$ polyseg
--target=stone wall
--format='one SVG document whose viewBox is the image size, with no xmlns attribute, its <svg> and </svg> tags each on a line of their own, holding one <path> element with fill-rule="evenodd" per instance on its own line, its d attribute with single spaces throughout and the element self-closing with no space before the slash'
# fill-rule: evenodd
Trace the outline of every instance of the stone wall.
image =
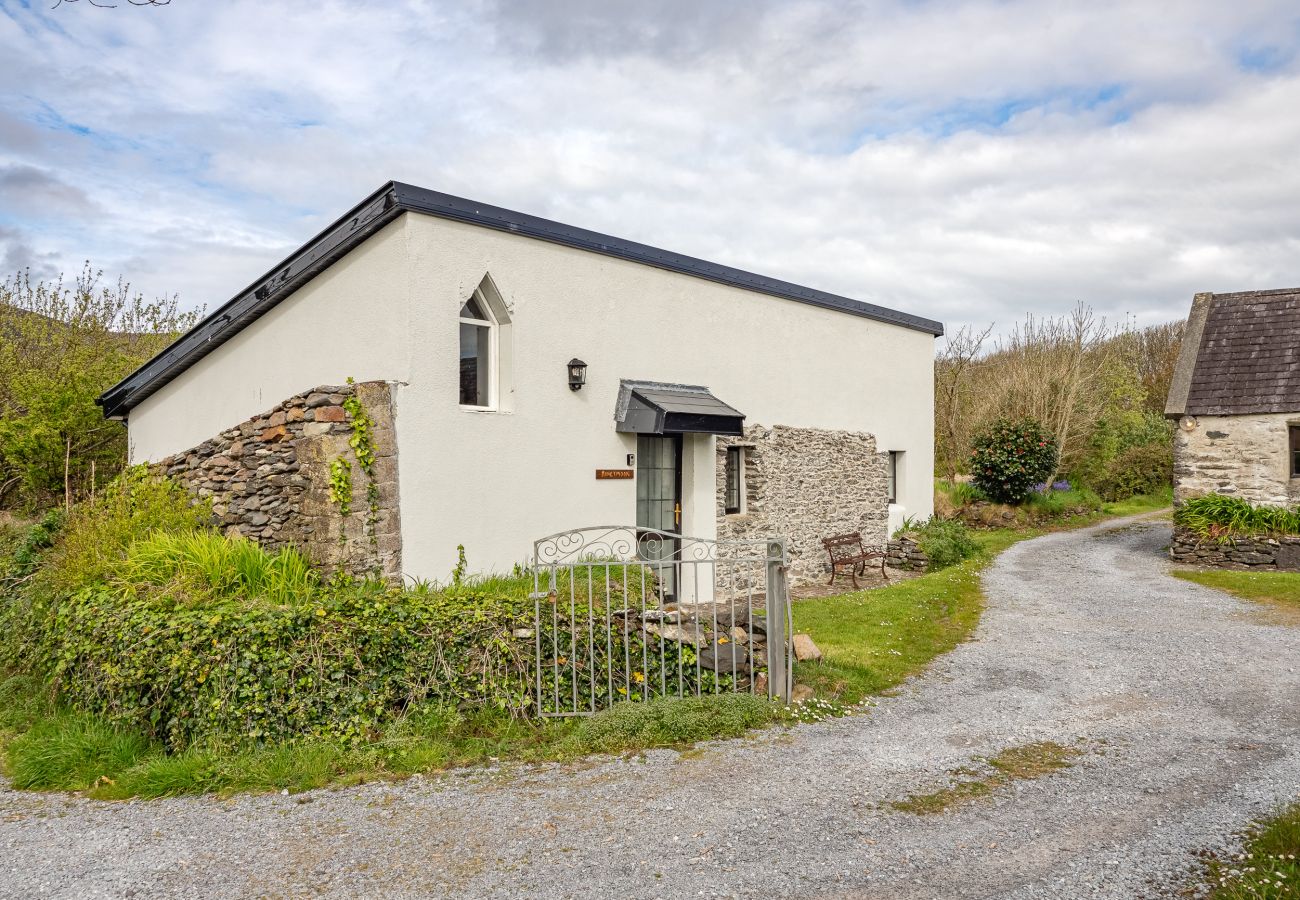
<svg viewBox="0 0 1300 900">
<path fill-rule="evenodd" d="M 886 565 L 895 568 L 918 571 L 925 571 L 929 564 L 929 559 L 916 540 L 904 535 L 896 539 L 889 541 L 886 559 Z"/>
<path fill-rule="evenodd" d="M 824 578 L 830 566 L 821 539 L 858 530 L 867 546 L 884 547 L 887 541 L 888 522 L 886 471 L 887 455 L 877 452 L 875 438 L 870 434 L 780 426 L 746 426 L 744 437 L 719 437 L 717 441 L 717 508 L 719 540 L 782 536 L 789 540 L 791 581 Z M 726 452 L 732 446 L 744 447 L 744 486 L 746 498 L 743 513 L 729 515 L 724 512 Z"/>
<path fill-rule="evenodd" d="M 1176 428 L 1174 440 L 1174 494 L 1176 503 L 1211 492 L 1240 497 L 1255 504 L 1294 505 L 1300 501 L 1300 479 L 1290 478 L 1288 423 L 1300 423 L 1300 414 L 1270 414 L 1233 416 L 1206 416 L 1190 417 L 1191 428 Z"/>
<path fill-rule="evenodd" d="M 1300 571 L 1300 536 L 1285 536 L 1276 538 L 1265 535 L 1258 535 L 1231 539 L 1225 543 L 1214 541 L 1203 541 L 1187 529 L 1175 528 L 1169 556 L 1177 562 L 1227 569 Z"/>
<path fill-rule="evenodd" d="M 160 461 L 156 468 L 177 479 L 197 497 L 211 498 L 217 523 L 228 533 L 247 536 L 272 551 L 288 545 L 297 546 L 328 574 L 341 568 L 353 574 L 377 573 L 391 579 L 401 576 L 401 541 L 397 483 L 396 447 L 391 391 L 385 382 L 370 382 L 353 385 L 323 386 L 290 398 L 262 414 L 233 427 L 191 449 Z M 355 392 L 372 420 L 378 502 L 372 518 L 367 492 L 369 482 L 348 442 L 353 433 L 343 401 Z M 353 501 L 347 517 L 330 497 L 330 467 L 339 458 L 351 463 Z"/>
</svg>

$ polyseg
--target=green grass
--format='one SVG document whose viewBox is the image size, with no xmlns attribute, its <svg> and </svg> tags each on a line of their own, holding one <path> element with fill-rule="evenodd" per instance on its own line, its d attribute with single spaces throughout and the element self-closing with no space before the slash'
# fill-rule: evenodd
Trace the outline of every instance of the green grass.
<svg viewBox="0 0 1300 900">
<path fill-rule="evenodd" d="M 1300 573 L 1284 572 L 1264 572 L 1221 570 L 1175 570 L 1171 573 L 1178 578 L 1227 592 L 1242 598 L 1300 609 Z"/>
<path fill-rule="evenodd" d="M 85 792 L 96 799 L 153 798 L 186 794 L 280 791 L 298 792 L 328 786 L 395 778 L 499 760 L 564 761 L 595 753 L 637 752 L 656 747 L 684 748 L 702 740 L 740 737 L 751 729 L 795 720 L 782 706 L 757 696 L 737 694 L 628 703 L 587 718 L 533 722 L 490 712 L 472 714 L 437 708 L 396 721 L 370 743 L 351 745 L 316 740 L 246 749 L 196 747 L 174 755 L 137 733 L 111 727 L 92 716 L 53 708 L 31 678 L 14 677 L 0 683 L 0 739 L 5 740 L 4 771 L 18 788 Z"/>
<path fill-rule="evenodd" d="M 1173 502 L 1172 487 L 1167 487 L 1160 491 L 1152 494 L 1137 495 L 1127 499 L 1103 504 L 1103 512 L 1109 516 L 1126 516 L 1158 511 L 1172 506 Z"/>
<path fill-rule="evenodd" d="M 1247 835 L 1245 852 L 1234 858 L 1211 861 L 1207 867 L 1206 880 L 1211 889 L 1210 900 L 1277 900 L 1300 897 L 1300 803 L 1285 810 L 1275 817 L 1261 823 Z"/>
<path fill-rule="evenodd" d="M 979 575 L 984 566 L 998 553 L 1015 542 L 1043 533 L 1037 530 L 996 529 L 973 533 L 981 548 L 981 555 L 955 566 L 881 588 L 796 602 L 793 608 L 795 631 L 808 633 L 826 656 L 822 662 L 796 665 L 796 679 L 814 688 L 818 695 L 850 705 L 895 686 L 920 671 L 937 656 L 948 651 L 966 639 L 977 623 L 983 604 Z"/>
</svg>

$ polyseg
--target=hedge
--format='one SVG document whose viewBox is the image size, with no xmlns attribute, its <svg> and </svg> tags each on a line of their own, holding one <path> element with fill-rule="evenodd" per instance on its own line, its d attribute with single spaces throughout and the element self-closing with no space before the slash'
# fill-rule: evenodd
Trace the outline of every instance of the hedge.
<svg viewBox="0 0 1300 900">
<path fill-rule="evenodd" d="M 433 705 L 496 709 L 527 716 L 537 712 L 533 601 L 467 585 L 441 591 L 392 589 L 366 584 L 322 592 L 308 604 L 283 605 L 232 600 L 198 606 L 159 603 L 155 597 L 136 599 L 101 584 L 56 601 L 11 593 L 0 620 L 9 665 L 44 673 L 61 703 L 143 731 L 176 751 L 195 744 L 234 745 L 314 737 L 364 742 L 402 713 Z M 587 611 L 580 606 L 574 612 L 578 641 L 567 609 L 555 621 L 543 621 L 543 711 L 584 709 L 672 694 L 728 690 L 735 679 L 697 668 L 694 648 L 618 627 L 605 639 L 602 610 L 595 618 L 600 628 L 589 640 Z"/>
</svg>

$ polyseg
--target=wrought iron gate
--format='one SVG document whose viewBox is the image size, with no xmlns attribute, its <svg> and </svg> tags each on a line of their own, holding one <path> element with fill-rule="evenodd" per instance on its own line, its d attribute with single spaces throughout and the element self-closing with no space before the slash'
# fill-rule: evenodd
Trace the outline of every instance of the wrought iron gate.
<svg viewBox="0 0 1300 900">
<path fill-rule="evenodd" d="M 632 526 L 601 526 L 561 532 L 535 542 L 533 555 L 536 712 L 541 716 L 586 715 L 620 702 L 731 691 L 763 694 L 789 702 L 792 685 L 791 627 L 785 539 L 714 541 Z"/>
</svg>

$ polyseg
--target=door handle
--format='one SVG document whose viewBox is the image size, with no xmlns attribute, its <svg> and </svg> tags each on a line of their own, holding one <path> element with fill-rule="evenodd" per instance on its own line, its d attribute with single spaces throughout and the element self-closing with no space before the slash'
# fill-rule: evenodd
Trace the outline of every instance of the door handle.
<svg viewBox="0 0 1300 900">
<path fill-rule="evenodd" d="M 681 516 L 682 508 L 680 502 L 675 504 L 674 511 L 675 525 L 680 526 L 681 524 Z"/>
</svg>

